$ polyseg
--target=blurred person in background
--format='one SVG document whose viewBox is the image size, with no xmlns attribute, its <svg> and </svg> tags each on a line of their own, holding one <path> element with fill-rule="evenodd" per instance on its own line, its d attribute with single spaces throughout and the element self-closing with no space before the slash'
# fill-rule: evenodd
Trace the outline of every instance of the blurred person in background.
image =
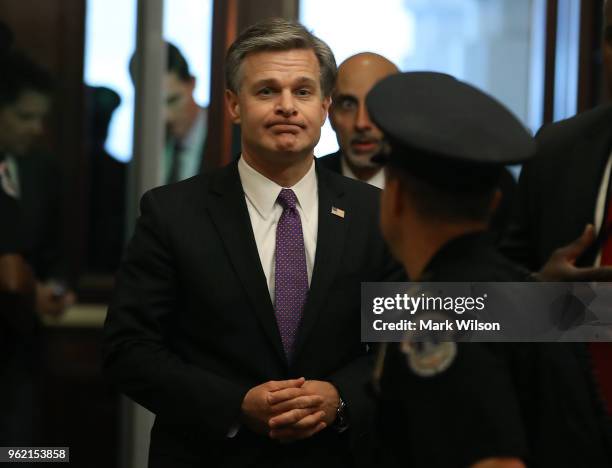
<svg viewBox="0 0 612 468">
<path fill-rule="evenodd" d="M 89 179 L 91 184 L 89 194 L 89 227 L 87 257 L 87 264 L 90 270 L 97 273 L 114 273 L 119 265 L 124 245 L 127 187 L 127 164 L 119 160 L 109 153 L 105 147 L 110 123 L 114 112 L 121 103 L 121 98 L 118 93 L 109 88 L 101 86 L 85 86 L 87 116 L 87 152 L 89 159 Z"/>
<path fill-rule="evenodd" d="M 196 78 L 192 75 L 187 61 L 179 49 L 171 43 L 167 43 L 167 71 L 163 80 L 165 99 L 166 144 L 161 168 L 163 184 L 168 184 L 189 178 L 199 173 L 201 169 L 203 149 L 206 140 L 207 122 L 207 109 L 197 104 L 193 95 L 196 84 Z M 130 61 L 130 71 L 133 81 L 136 75 L 137 64 L 135 54 Z"/>
<path fill-rule="evenodd" d="M 19 208 L 19 250 L 36 275 L 36 301 L 38 313 L 58 315 L 75 301 L 75 295 L 65 287 L 65 271 L 60 250 L 60 192 L 59 173 L 56 161 L 47 155 L 34 152 L 33 145 L 44 132 L 44 120 L 51 107 L 52 79 L 48 72 L 19 51 L 12 50 L 7 46 L 0 57 L 2 73 L 0 77 L 0 186 L 5 194 L 17 200 Z"/>
<path fill-rule="evenodd" d="M 4 159 L 0 163 L 0 218 L 1 222 L 0 227 L 0 383 L 0 446 L 33 445 L 36 439 L 40 412 L 38 382 L 40 365 L 39 322 L 36 310 L 36 283 L 33 272 L 21 255 L 21 205 L 6 177 L 6 163 Z M 12 33 L 4 24 L 0 23 L 0 62 L 4 63 L 12 43 Z"/>
<path fill-rule="evenodd" d="M 612 106 L 608 103 L 567 119 L 544 126 L 537 132 L 538 155 L 522 169 L 514 215 L 502 243 L 503 252 L 513 260 L 536 272 L 535 276 L 544 281 L 605 282 L 612 281 Z M 607 437 L 608 451 L 612 454 L 612 353 L 612 343 L 606 342 L 576 343 L 576 355 L 582 360 L 585 373 L 592 381 L 593 404 L 599 411 L 598 424 Z M 603 30 L 601 47 L 608 95 L 612 98 L 612 1 L 606 0 L 603 7 Z"/>
<path fill-rule="evenodd" d="M 19 234 L 15 223 L 5 223 L 0 230 L 0 383 L 0 446 L 32 445 L 36 438 L 36 430 L 40 414 L 39 395 L 40 345 L 39 322 L 35 308 L 35 282 L 33 273 L 18 251 L 18 240 Z M 19 215 L 19 208 L 16 200 L 0 190 L 0 214 L 4 216 L 9 215 L 16 219 Z"/>
<path fill-rule="evenodd" d="M 371 159 L 381 150 L 383 137 L 382 133 L 371 121 L 365 107 L 365 97 L 372 87 L 381 79 L 392 74 L 399 73 L 398 67 L 381 55 L 369 52 L 364 52 L 349 57 L 339 66 L 329 118 L 335 132 L 340 149 L 335 153 L 321 157 L 318 161 L 324 166 L 347 177 L 363 181 L 382 189 L 384 185 L 384 172 L 379 164 L 374 163 Z"/>
</svg>

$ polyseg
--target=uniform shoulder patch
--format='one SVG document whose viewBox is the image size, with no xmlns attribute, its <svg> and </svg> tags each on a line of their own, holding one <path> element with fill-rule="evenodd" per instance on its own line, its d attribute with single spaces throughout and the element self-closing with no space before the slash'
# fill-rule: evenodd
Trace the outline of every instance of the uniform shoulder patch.
<svg viewBox="0 0 612 468">
<path fill-rule="evenodd" d="M 405 339 L 401 344 L 401 351 L 405 354 L 408 367 L 417 375 L 421 377 L 432 377 L 442 373 L 450 367 L 457 355 L 457 346 L 455 342 L 450 341 L 434 343 L 435 342 L 412 342 Z"/>
</svg>

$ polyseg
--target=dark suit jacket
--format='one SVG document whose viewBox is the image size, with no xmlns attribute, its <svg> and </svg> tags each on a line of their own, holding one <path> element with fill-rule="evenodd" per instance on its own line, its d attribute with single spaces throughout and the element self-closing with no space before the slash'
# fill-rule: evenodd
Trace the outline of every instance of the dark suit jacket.
<svg viewBox="0 0 612 468">
<path fill-rule="evenodd" d="M 20 235 L 19 229 L 21 214 L 19 203 L 16 199 L 8 195 L 0 187 L 0 220 L 2 220 L 2 227 L 0 230 L 0 255 L 10 253 L 16 253 L 20 251 L 20 245 L 19 241 Z"/>
<path fill-rule="evenodd" d="M 61 187 L 59 169 L 56 163 L 51 157 L 41 154 L 27 154 L 29 155 L 16 158 L 18 169 L 21 195 L 19 200 L 21 213 L 21 251 L 39 279 L 57 278 L 62 280 L 66 275 L 66 271 L 61 254 L 60 240 L 61 226 L 61 208 L 60 191 Z"/>
<path fill-rule="evenodd" d="M 497 210 L 491 220 L 490 225 L 490 231 L 494 234 L 496 238 L 499 238 L 505 229 L 511 215 L 516 193 L 516 183 L 511 173 L 505 168 L 499 182 L 499 187 L 503 196 Z M 319 158 L 319 162 L 322 166 L 340 174 L 342 173 L 342 168 L 341 163 L 342 153 L 339 151 Z"/>
<path fill-rule="evenodd" d="M 318 163 L 323 167 L 325 167 L 330 170 L 339 174 L 342 174 L 342 170 L 341 161 L 342 154 L 339 150 L 337 152 L 323 156 L 318 159 Z"/>
<path fill-rule="evenodd" d="M 33 276 L 22 259 L 14 254 L 20 251 L 20 222 L 21 212 L 19 202 L 0 189 L 0 247 L 0 382 L 0 445 L 7 446 L 18 444 L 34 444 L 36 435 L 34 421 L 36 414 L 40 412 L 34 392 L 37 374 L 41 366 L 39 355 L 40 348 L 39 321 L 34 309 L 34 289 Z"/>
<path fill-rule="evenodd" d="M 117 286 L 105 328 L 105 365 L 109 375 L 126 394 L 158 415 L 151 436 L 151 466 L 190 466 L 207 461 L 206 466 L 281 466 L 350 465 L 347 447 L 363 448 L 372 427 L 372 403 L 364 390 L 370 374 L 370 359 L 360 338 L 360 282 L 400 278 L 398 266 L 390 258 L 377 227 L 379 190 L 336 175 L 318 166 L 319 222 L 315 264 L 309 293 L 298 335 L 294 362 L 287 364 L 252 230 L 236 161 L 222 169 L 148 192 L 142 199 L 140 219 L 117 278 Z M 281 446 L 242 427 L 235 438 L 226 438 L 229 429 L 239 421 L 241 403 L 248 389 L 267 381 L 299 377 L 332 381 L 348 404 L 351 428 L 341 436 L 328 428 L 310 440 Z M 345 210 L 344 219 L 331 213 L 332 205 Z"/>
<path fill-rule="evenodd" d="M 534 159 L 525 165 L 521 174 L 514 215 L 501 245 L 505 254 L 533 271 L 539 270 L 548 259 L 554 250 L 567 244 L 579 237 L 584 230 L 586 224 L 594 222 L 595 207 L 604 171 L 612 145 L 612 106 L 603 106 L 566 120 L 543 127 L 537 134 L 538 154 Z M 610 447 L 612 439 L 612 429 L 599 399 L 595 397 L 597 392 L 590 367 L 588 350 L 583 343 L 575 343 L 573 356 L 581 362 L 585 380 L 589 385 L 599 414 L 601 432 L 607 435 L 608 455 L 610 461 Z M 594 249 L 584 254 L 577 263 L 582 266 L 592 265 L 597 253 Z"/>
<path fill-rule="evenodd" d="M 538 154 L 536 158 L 525 165 L 521 174 L 515 214 L 502 244 L 504 253 L 534 271 L 539 269 L 546 261 L 554 250 L 569 243 L 580 236 L 587 223 L 593 223 L 596 201 L 605 167 L 612 145 L 612 106 L 604 106 L 545 127 L 537 134 Z M 580 263 L 584 265 L 593 264 L 595 252 L 583 256 Z"/>
</svg>

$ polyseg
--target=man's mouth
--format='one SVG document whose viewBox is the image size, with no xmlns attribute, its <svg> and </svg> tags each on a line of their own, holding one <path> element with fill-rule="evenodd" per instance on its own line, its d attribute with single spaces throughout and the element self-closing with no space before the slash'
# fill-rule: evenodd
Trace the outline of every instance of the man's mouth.
<svg viewBox="0 0 612 468">
<path fill-rule="evenodd" d="M 296 122 L 274 122 L 270 124 L 267 127 L 275 133 L 287 133 L 296 134 L 300 132 L 305 127 L 302 123 Z"/>
<path fill-rule="evenodd" d="M 379 145 L 379 141 L 375 139 L 356 139 L 351 142 L 351 148 L 357 153 L 367 153 L 378 150 Z"/>
</svg>

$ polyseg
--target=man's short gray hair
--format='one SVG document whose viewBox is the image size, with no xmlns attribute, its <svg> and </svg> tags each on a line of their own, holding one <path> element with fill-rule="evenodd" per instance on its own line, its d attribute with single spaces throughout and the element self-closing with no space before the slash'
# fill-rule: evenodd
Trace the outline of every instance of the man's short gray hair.
<svg viewBox="0 0 612 468">
<path fill-rule="evenodd" d="M 299 23 L 280 18 L 271 18 L 259 22 L 244 30 L 230 47 L 226 56 L 226 87 L 237 94 L 241 84 L 241 66 L 244 59 L 248 54 L 265 51 L 285 51 L 295 49 L 309 49 L 313 51 L 318 60 L 320 68 L 320 80 L 322 92 L 325 97 L 330 96 L 336 79 L 337 68 L 334 56 L 328 45 L 323 41 L 315 36 Z"/>
</svg>

